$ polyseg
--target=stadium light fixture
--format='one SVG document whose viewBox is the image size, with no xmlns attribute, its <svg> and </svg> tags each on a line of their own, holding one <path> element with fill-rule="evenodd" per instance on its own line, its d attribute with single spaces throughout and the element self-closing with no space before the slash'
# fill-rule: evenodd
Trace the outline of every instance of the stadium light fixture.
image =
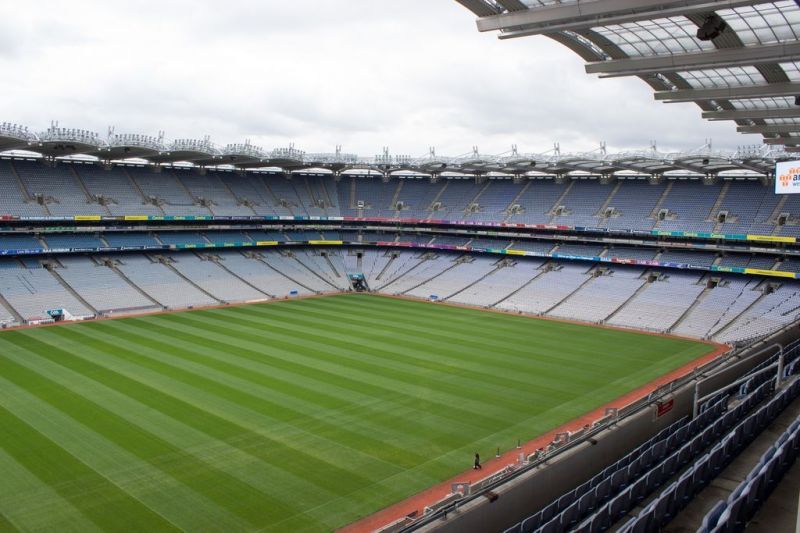
<svg viewBox="0 0 800 533">
<path fill-rule="evenodd" d="M 704 21 L 701 27 L 697 29 L 696 37 L 702 41 L 712 41 L 721 35 L 724 30 L 728 27 L 726 22 L 716 13 L 711 13 Z"/>
</svg>

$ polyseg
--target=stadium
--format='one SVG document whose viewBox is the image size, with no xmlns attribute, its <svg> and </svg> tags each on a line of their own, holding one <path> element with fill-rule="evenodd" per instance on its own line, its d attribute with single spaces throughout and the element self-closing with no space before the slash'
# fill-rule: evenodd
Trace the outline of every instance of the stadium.
<svg viewBox="0 0 800 533">
<path fill-rule="evenodd" d="M 800 195 L 787 194 L 800 182 L 800 4 L 792 1 L 456 0 L 476 16 L 478 29 L 506 39 L 548 37 L 575 52 L 601 77 L 640 77 L 661 102 L 695 102 L 709 121 L 735 121 L 738 132 L 763 135 L 763 144 L 725 151 L 706 146 L 689 150 L 596 151 L 486 154 L 406 156 L 307 152 L 295 147 L 264 149 L 250 142 L 215 144 L 207 137 L 171 140 L 158 136 L 0 122 L 0 531 L 291 531 L 596 532 L 790 530 L 798 520 L 800 429 Z"/>
</svg>

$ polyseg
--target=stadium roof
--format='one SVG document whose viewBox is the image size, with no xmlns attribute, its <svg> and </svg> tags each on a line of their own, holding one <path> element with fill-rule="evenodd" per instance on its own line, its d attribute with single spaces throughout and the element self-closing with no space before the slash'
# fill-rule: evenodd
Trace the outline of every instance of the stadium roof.
<svg viewBox="0 0 800 533">
<path fill-rule="evenodd" d="M 501 39 L 544 35 L 570 48 L 587 62 L 586 72 L 602 77 L 637 76 L 654 88 L 656 100 L 667 102 L 695 102 L 702 110 L 702 117 L 711 120 L 735 120 L 739 132 L 762 134 L 767 145 L 788 146 L 789 151 L 800 151 L 800 81 L 800 0 L 763 1 L 757 0 L 456 0 L 478 16 L 477 24 L 480 31 L 497 31 Z"/>
<path fill-rule="evenodd" d="M 521 153 L 514 147 L 507 153 L 496 155 L 481 154 L 476 146 L 468 154 L 452 157 L 437 155 L 433 149 L 425 156 L 391 155 L 386 147 L 380 155 L 365 157 L 344 153 L 339 146 L 334 153 L 307 153 L 294 147 L 265 150 L 248 142 L 217 146 L 209 138 L 166 141 L 163 132 L 156 137 L 136 134 L 117 134 L 110 128 L 107 140 L 92 131 L 57 127 L 56 123 L 42 133 L 34 134 L 25 126 L 0 122 L 0 154 L 9 156 L 37 154 L 52 158 L 91 157 L 104 162 L 133 160 L 159 164 L 190 163 L 199 167 L 223 167 L 243 169 L 274 168 L 290 171 L 305 169 L 325 169 L 336 172 L 353 171 L 387 174 L 394 172 L 410 172 L 434 175 L 445 173 L 468 175 L 598 175 L 605 176 L 624 174 L 655 176 L 671 173 L 699 176 L 714 176 L 724 172 L 748 176 L 772 176 L 776 162 L 796 158 L 786 147 L 765 145 L 741 148 L 736 152 L 714 151 L 710 144 L 687 152 L 660 152 L 654 144 L 643 150 L 609 154 L 603 144 L 597 151 L 581 153 L 564 153 L 557 144 L 554 149 L 541 153 Z"/>
</svg>

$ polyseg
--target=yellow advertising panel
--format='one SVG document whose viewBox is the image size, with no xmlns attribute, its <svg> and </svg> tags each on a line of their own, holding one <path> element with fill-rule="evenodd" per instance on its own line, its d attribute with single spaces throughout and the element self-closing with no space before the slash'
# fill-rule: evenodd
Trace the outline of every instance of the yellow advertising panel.
<svg viewBox="0 0 800 533">
<path fill-rule="evenodd" d="M 789 243 L 796 243 L 796 237 L 778 236 L 756 235 L 747 235 L 747 240 L 752 241 L 772 242 Z"/>
<path fill-rule="evenodd" d="M 789 272 L 769 270 L 756 269 L 752 269 L 746 268 L 745 271 L 746 274 L 750 274 L 767 276 L 778 277 L 791 278 L 795 278 L 795 273 Z"/>
</svg>

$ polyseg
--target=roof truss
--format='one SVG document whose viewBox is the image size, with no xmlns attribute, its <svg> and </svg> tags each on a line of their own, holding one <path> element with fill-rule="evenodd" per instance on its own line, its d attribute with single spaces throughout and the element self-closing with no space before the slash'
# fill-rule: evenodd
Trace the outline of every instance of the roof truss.
<svg viewBox="0 0 800 533">
<path fill-rule="evenodd" d="M 730 100 L 750 98 L 762 98 L 800 95 L 800 82 L 777 83 L 727 87 L 692 89 L 682 89 L 670 91 L 655 91 L 655 100 L 670 102 L 694 102 L 708 100 Z"/>
<path fill-rule="evenodd" d="M 733 48 L 725 48 L 701 52 L 648 57 L 641 57 L 594 62 L 586 65 L 586 72 L 590 74 L 599 74 L 603 77 L 611 77 L 653 74 L 663 72 L 671 72 L 776 63 L 800 60 L 800 42 L 784 43 Z"/>
<path fill-rule="evenodd" d="M 542 34 L 557 31 L 587 29 L 596 26 L 625 23 L 656 18 L 712 12 L 718 10 L 764 3 L 767 0 L 708 0 L 704 1 L 690 0 L 590 0 L 581 2 L 566 3 L 530 8 L 524 10 L 498 14 L 481 15 L 477 22 L 479 31 L 492 31 L 517 32 L 514 36 Z M 466 0 L 457 0 L 463 4 Z"/>
<path fill-rule="evenodd" d="M 751 109 L 729 110 L 708 111 L 702 112 L 702 118 L 710 120 L 752 120 L 775 119 L 800 118 L 800 106 L 796 107 L 771 109 Z"/>
</svg>

